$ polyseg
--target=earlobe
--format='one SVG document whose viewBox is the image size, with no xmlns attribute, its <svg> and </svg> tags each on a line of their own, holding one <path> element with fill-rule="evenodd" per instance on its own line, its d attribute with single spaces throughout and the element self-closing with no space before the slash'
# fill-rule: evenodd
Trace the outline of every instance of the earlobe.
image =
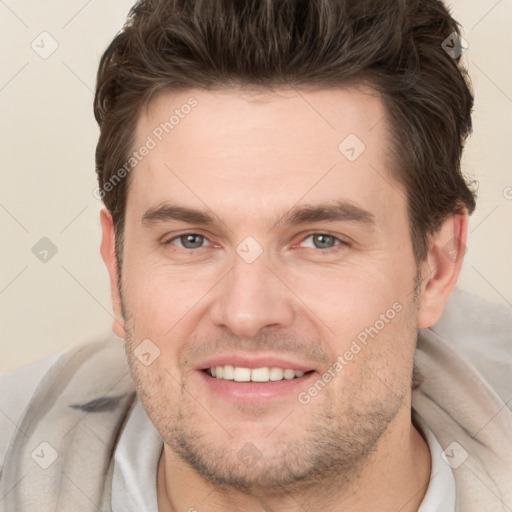
<svg viewBox="0 0 512 512">
<path fill-rule="evenodd" d="M 447 300 L 456 284 L 462 265 L 466 248 L 468 217 L 467 211 L 465 208 L 461 213 L 452 215 L 445 220 L 438 232 L 432 236 L 427 257 L 422 267 L 422 279 L 420 301 L 418 313 L 418 328 L 425 328 L 434 325 L 440 318 Z"/>
<path fill-rule="evenodd" d="M 121 299 L 119 295 L 117 269 L 117 263 L 115 251 L 115 234 L 112 216 L 108 210 L 104 208 L 100 212 L 100 219 L 102 230 L 102 237 L 100 251 L 103 260 L 106 266 L 110 277 L 111 297 L 114 316 L 113 327 L 113 331 L 118 337 L 125 338 L 124 320 L 122 315 L 121 306 Z"/>
</svg>

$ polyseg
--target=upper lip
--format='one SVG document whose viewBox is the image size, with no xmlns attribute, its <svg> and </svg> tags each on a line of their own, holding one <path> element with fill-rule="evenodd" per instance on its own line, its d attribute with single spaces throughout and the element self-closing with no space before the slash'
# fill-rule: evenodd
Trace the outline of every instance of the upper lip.
<svg viewBox="0 0 512 512">
<path fill-rule="evenodd" d="M 229 365 L 236 367 L 250 368 L 251 369 L 266 367 L 278 367 L 284 369 L 291 369 L 306 372 L 312 370 L 310 365 L 277 355 L 237 354 L 230 353 L 228 354 L 219 354 L 211 357 L 197 365 L 196 370 L 205 370 L 213 367 Z"/>
</svg>

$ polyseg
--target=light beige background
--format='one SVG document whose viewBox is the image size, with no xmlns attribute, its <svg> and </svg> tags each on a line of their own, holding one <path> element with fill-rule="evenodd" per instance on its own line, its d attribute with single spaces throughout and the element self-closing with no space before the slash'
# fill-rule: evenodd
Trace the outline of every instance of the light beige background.
<svg viewBox="0 0 512 512">
<path fill-rule="evenodd" d="M 1 160 L 0 219 L 2 242 L 0 277 L 0 371 L 10 370 L 72 346 L 111 332 L 111 311 L 108 275 L 99 254 L 100 230 L 98 215 L 101 205 L 92 194 L 95 185 L 94 154 L 98 131 L 93 117 L 92 103 L 96 69 L 103 50 L 121 26 L 132 2 L 128 0 L 46 0 L 0 0 L 0 24 L 2 63 L 0 70 L 0 156 Z M 449 2 L 455 17 L 462 23 L 469 46 L 465 56 L 475 91 L 474 133 L 468 144 L 464 160 L 465 171 L 479 181 L 478 207 L 471 219 L 468 248 L 459 286 L 492 301 L 512 306 L 512 129 L 512 74 L 510 65 L 512 5 L 510 0 L 458 0 Z M 31 249 L 45 235 L 59 248 L 57 254 L 46 263 L 38 261 Z M 32 41 L 49 50 L 52 36 L 58 44 L 57 50 L 45 60 L 31 48 Z M 45 30 L 50 36 L 39 36 Z"/>
</svg>

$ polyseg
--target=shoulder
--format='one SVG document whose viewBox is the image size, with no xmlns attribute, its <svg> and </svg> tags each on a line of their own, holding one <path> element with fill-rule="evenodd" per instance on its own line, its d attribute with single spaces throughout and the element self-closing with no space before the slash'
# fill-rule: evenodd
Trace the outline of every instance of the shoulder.
<svg viewBox="0 0 512 512">
<path fill-rule="evenodd" d="M 68 400 L 86 408 L 103 403 L 101 399 L 107 397 L 110 391 L 116 391 L 124 386 L 123 391 L 130 386 L 128 382 L 129 372 L 124 355 L 124 345 L 117 340 L 110 337 L 78 345 L 67 350 L 17 370 L 0 375 L 0 470 L 4 466 L 6 454 L 11 441 L 19 429 L 26 412 L 30 409 L 32 415 L 37 414 L 42 415 L 46 414 L 42 403 L 49 407 L 57 401 L 59 396 L 64 394 Z M 34 402 L 37 395 L 39 403 Z"/>
<path fill-rule="evenodd" d="M 454 469 L 464 464 L 463 468 L 457 469 L 454 473 L 457 489 L 457 500 L 462 510 L 479 510 L 502 506 L 506 499 L 510 500 L 510 482 L 512 478 L 512 442 L 510 435 L 512 428 L 512 381 L 510 377 L 512 368 L 512 347 L 510 342 L 512 325 L 512 313 L 508 307 L 493 303 L 457 289 L 450 299 L 439 322 L 428 329 L 420 329 L 415 361 L 420 374 L 420 383 L 413 393 L 413 408 L 425 421 L 446 451 L 450 446 L 450 458 L 457 454 L 461 461 Z"/>
<path fill-rule="evenodd" d="M 506 306 L 488 301 L 480 297 L 456 288 L 449 299 L 441 319 L 430 329 L 451 345 L 471 363 L 491 386 L 505 403 L 509 402 L 512 398 L 512 307 Z"/>
<path fill-rule="evenodd" d="M 30 400 L 40 382 L 46 374 L 65 352 L 61 352 L 16 370 L 0 374 L 0 467 L 2 466 L 9 443 L 16 430 L 17 426 L 25 408 Z"/>
</svg>

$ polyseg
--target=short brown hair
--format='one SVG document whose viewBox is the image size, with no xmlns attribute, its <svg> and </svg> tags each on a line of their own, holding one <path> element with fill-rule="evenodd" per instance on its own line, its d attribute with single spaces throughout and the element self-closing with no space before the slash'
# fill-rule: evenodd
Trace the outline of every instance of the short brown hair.
<svg viewBox="0 0 512 512">
<path fill-rule="evenodd" d="M 141 0 L 131 10 L 125 25 L 106 50 L 99 65 L 94 111 L 101 130 L 96 152 L 96 169 L 102 198 L 114 221 L 119 275 L 121 266 L 125 211 L 129 179 L 122 180 L 107 192 L 103 187 L 126 162 L 133 148 L 136 125 L 142 109 L 158 93 L 198 88 L 207 90 L 224 89 L 234 86 L 269 89 L 284 86 L 300 88 L 339 88 L 352 84 L 367 85 L 381 94 L 389 115 L 395 165 L 391 171 L 407 192 L 410 233 L 416 262 L 422 262 L 427 255 L 429 236 L 437 231 L 445 218 L 466 208 L 471 214 L 475 207 L 475 197 L 465 181 L 460 166 L 464 142 L 471 130 L 471 113 L 473 98 L 466 72 L 461 66 L 459 55 L 450 56 L 442 43 L 451 36 L 453 47 L 460 33 L 458 25 L 442 2 L 436 0 L 194 0 Z"/>
</svg>

